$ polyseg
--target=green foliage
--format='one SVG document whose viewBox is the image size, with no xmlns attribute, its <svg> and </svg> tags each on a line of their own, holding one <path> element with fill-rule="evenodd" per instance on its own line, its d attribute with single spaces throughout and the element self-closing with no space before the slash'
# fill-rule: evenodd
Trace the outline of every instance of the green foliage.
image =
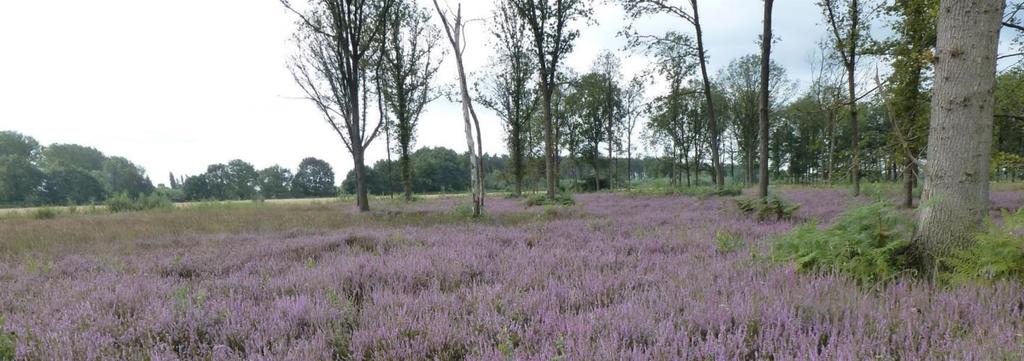
<svg viewBox="0 0 1024 361">
<path fill-rule="evenodd" d="M 173 202 L 165 196 L 155 193 L 145 196 L 135 198 L 129 197 L 126 193 L 122 193 L 109 198 L 106 203 L 108 210 L 113 213 L 140 211 L 158 209 L 168 209 L 173 208 Z"/>
<path fill-rule="evenodd" d="M 717 231 L 715 238 L 716 250 L 721 253 L 732 253 L 740 249 L 744 245 L 744 241 L 737 233 L 726 231 Z"/>
<path fill-rule="evenodd" d="M 44 178 L 44 174 L 31 163 L 28 159 L 10 155 L 8 156 L 0 156 L 0 204 L 15 204 L 15 205 L 32 203 L 37 196 L 37 190 L 42 185 Z"/>
<path fill-rule="evenodd" d="M 41 190 L 41 198 L 47 204 L 60 204 L 64 203 L 75 204 L 82 204 L 104 200 L 106 196 L 106 191 L 99 179 L 95 176 L 95 172 L 90 172 L 78 167 L 65 167 L 48 170 L 44 178 L 44 183 Z"/>
<path fill-rule="evenodd" d="M 103 164 L 103 181 L 109 194 L 113 194 L 126 193 L 133 197 L 138 197 L 147 194 L 152 193 L 154 187 L 142 168 L 122 157 L 110 157 Z"/>
<path fill-rule="evenodd" d="M 332 197 L 337 195 L 338 191 L 335 185 L 335 175 L 331 166 L 327 162 L 313 157 L 309 157 L 302 160 L 292 181 L 291 189 L 294 195 L 300 197 Z"/>
<path fill-rule="evenodd" d="M 6 320 L 4 316 L 0 315 L 0 361 L 14 361 L 16 354 L 16 336 L 13 332 L 11 333 L 5 332 L 3 328 Z"/>
<path fill-rule="evenodd" d="M 290 170 L 281 166 L 275 165 L 259 171 L 258 176 L 259 192 L 262 197 L 266 199 L 276 199 L 287 198 L 291 196 L 291 185 L 293 176 Z"/>
<path fill-rule="evenodd" d="M 708 186 L 686 187 L 680 188 L 677 192 L 678 194 L 702 198 L 738 196 L 742 194 L 742 188 L 737 185 L 729 185 L 721 189 L 714 186 Z"/>
<path fill-rule="evenodd" d="M 56 218 L 58 214 L 57 210 L 51 207 L 41 207 L 43 208 L 38 208 L 31 212 L 31 218 L 38 220 L 45 220 L 52 219 Z"/>
<path fill-rule="evenodd" d="M 543 194 L 537 194 L 531 195 L 526 199 L 524 203 L 526 207 L 543 206 L 548 206 L 552 205 L 557 206 L 571 206 L 575 205 L 575 201 L 571 194 L 567 193 L 560 193 L 550 200 Z"/>
<path fill-rule="evenodd" d="M 879 202 L 850 209 L 835 220 L 834 224 L 825 229 L 820 229 L 814 221 L 797 227 L 792 233 L 775 238 L 773 248 L 773 259 L 780 261 L 794 261 L 799 270 L 810 272 L 838 272 L 849 276 L 861 284 L 871 284 L 889 281 L 909 270 L 911 265 L 908 253 L 909 240 L 913 232 L 913 224 L 911 220 L 886 204 Z"/>
<path fill-rule="evenodd" d="M 738 209 L 745 214 L 750 215 L 754 215 L 760 221 L 764 221 L 769 219 L 782 220 L 791 220 L 796 211 L 800 209 L 800 204 L 794 204 L 782 198 L 775 195 L 770 195 L 764 199 L 757 198 L 743 199 L 738 199 L 736 202 Z"/>
<path fill-rule="evenodd" d="M 975 243 L 969 248 L 956 253 L 952 256 L 941 261 L 949 268 L 948 281 L 953 284 L 961 284 L 970 282 L 989 283 L 1001 280 L 1024 280 L 1024 208 L 1013 214 L 1004 213 L 1001 225 L 989 221 L 986 231 L 977 235 Z"/>
<path fill-rule="evenodd" d="M 0 157 L 10 156 L 25 159 L 31 161 L 37 160 L 41 149 L 39 144 L 34 138 L 12 131 L 0 131 Z"/>
<path fill-rule="evenodd" d="M 54 144 L 43 148 L 42 155 L 44 169 L 72 168 L 76 168 L 88 171 L 101 171 L 107 158 L 104 154 L 95 148 L 74 144 Z"/>
</svg>

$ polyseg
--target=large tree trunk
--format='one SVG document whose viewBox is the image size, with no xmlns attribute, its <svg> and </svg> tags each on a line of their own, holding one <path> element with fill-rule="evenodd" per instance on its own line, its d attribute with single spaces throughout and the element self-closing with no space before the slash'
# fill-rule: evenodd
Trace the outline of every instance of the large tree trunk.
<svg viewBox="0 0 1024 361">
<path fill-rule="evenodd" d="M 706 54 L 703 42 L 703 35 L 698 12 L 697 0 L 691 0 L 691 4 L 693 9 L 693 22 L 696 34 L 698 58 L 703 82 L 703 88 L 706 102 L 710 136 L 712 171 L 712 177 L 715 183 L 718 188 L 724 188 L 724 179 L 722 176 L 722 169 L 719 156 L 719 142 L 717 120 L 714 106 L 713 95 L 711 91 L 711 83 L 708 75 L 706 61 Z"/>
<path fill-rule="evenodd" d="M 402 181 L 405 201 L 408 202 L 412 201 L 412 176 L 411 161 L 408 147 L 402 146 L 400 158 L 400 165 L 402 173 Z"/>
<path fill-rule="evenodd" d="M 926 272 L 935 272 L 937 260 L 969 245 L 988 211 L 990 154 L 991 150 L 997 49 L 1004 5 L 1004 0 L 979 0 L 975 1 L 941 0 L 937 24 L 937 44 L 934 61 L 935 65 L 934 89 L 932 97 L 926 184 L 919 214 L 919 228 L 914 240 Z"/>
<path fill-rule="evenodd" d="M 547 187 L 546 196 L 550 201 L 555 198 L 557 190 L 557 172 L 555 155 L 555 143 L 553 127 L 552 97 L 554 84 L 544 84 L 543 88 L 544 122 L 545 158 L 546 181 Z"/>
<path fill-rule="evenodd" d="M 356 180 L 357 206 L 360 212 L 369 212 L 370 210 L 368 199 L 368 193 L 366 175 L 364 163 L 364 149 L 360 146 L 353 144 L 352 151 Z"/>
<path fill-rule="evenodd" d="M 761 61 L 760 66 L 759 122 L 760 163 L 759 180 L 759 197 L 766 199 L 768 195 L 768 187 L 769 183 L 768 170 L 768 163 L 769 159 L 768 150 L 769 128 L 769 86 L 770 58 L 772 38 L 772 14 L 773 0 L 764 0 L 764 12 Z"/>
</svg>

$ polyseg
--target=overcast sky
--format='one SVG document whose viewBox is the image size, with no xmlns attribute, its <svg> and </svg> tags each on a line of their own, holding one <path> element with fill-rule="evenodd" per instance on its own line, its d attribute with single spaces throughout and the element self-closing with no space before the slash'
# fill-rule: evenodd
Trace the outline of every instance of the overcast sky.
<svg viewBox="0 0 1024 361">
<path fill-rule="evenodd" d="M 35 137 L 41 144 L 74 143 L 95 147 L 109 155 L 123 155 L 145 168 L 155 183 L 167 183 L 167 173 L 195 175 L 204 171 L 207 165 L 241 158 L 259 168 L 277 164 L 292 168 L 308 155 L 325 159 L 333 165 L 340 181 L 353 164 L 342 143 L 309 102 L 295 98 L 302 96 L 285 65 L 295 46 L 290 40 L 296 19 L 275 0 L 178 0 L 174 1 L 118 0 L 50 0 L 46 1 L 5 1 L 0 7 L 0 130 L 13 130 Z M 757 52 L 755 42 L 761 30 L 761 0 L 711 0 L 702 2 L 701 12 L 712 74 L 735 57 Z M 775 2 L 775 32 L 780 40 L 772 56 L 805 85 L 810 74 L 810 59 L 823 32 L 819 11 L 810 0 L 788 0 Z M 624 41 L 615 35 L 624 25 L 622 10 L 594 0 L 596 25 L 585 26 L 567 65 L 585 72 L 599 53 L 607 49 L 621 52 L 627 77 L 646 68 L 646 60 L 622 50 Z M 459 107 L 442 99 L 428 106 L 420 121 L 418 146 L 444 146 L 463 152 L 466 147 Z M 475 22 L 469 32 L 467 70 L 475 73 L 487 65 L 488 31 L 485 23 Z M 481 115 L 486 153 L 504 153 L 500 124 L 493 114 L 484 110 Z M 653 32 L 672 30 L 692 32 L 687 25 L 670 17 L 644 20 L 642 30 Z M 464 1 L 464 12 L 471 18 L 488 18 L 493 4 L 489 0 Z M 444 62 L 438 81 L 453 84 L 455 74 L 453 62 Z M 368 164 L 385 156 L 382 138 L 372 145 Z"/>
</svg>

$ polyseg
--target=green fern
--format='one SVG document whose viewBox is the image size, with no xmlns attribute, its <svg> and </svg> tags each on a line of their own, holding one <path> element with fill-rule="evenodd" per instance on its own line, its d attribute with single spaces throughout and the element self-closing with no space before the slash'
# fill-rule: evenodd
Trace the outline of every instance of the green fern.
<svg viewBox="0 0 1024 361">
<path fill-rule="evenodd" d="M 1024 208 L 1013 214 L 1004 212 L 1001 225 L 989 221 L 984 232 L 978 234 L 972 247 L 956 253 L 952 256 L 943 260 L 949 271 L 946 277 L 951 284 L 962 284 L 972 282 L 989 283 L 1001 280 L 1024 280 Z"/>
<path fill-rule="evenodd" d="M 828 229 L 820 229 L 816 223 L 812 222 L 796 227 L 792 233 L 776 238 L 773 250 L 773 258 L 778 261 L 793 261 L 799 270 L 809 272 L 836 272 L 848 275 L 861 284 L 874 284 L 891 280 L 911 268 L 907 253 L 910 236 L 913 231 L 912 222 L 884 203 L 875 203 L 854 208 L 841 215 Z"/>
</svg>

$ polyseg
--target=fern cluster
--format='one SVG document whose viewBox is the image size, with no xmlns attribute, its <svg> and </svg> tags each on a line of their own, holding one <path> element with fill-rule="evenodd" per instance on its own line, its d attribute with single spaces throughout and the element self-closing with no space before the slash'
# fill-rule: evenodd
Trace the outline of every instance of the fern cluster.
<svg viewBox="0 0 1024 361">
<path fill-rule="evenodd" d="M 907 251 L 913 231 L 913 222 L 885 203 L 875 203 L 851 209 L 842 215 L 829 228 L 821 229 L 813 222 L 799 226 L 792 233 L 776 238 L 773 251 L 775 260 L 794 261 L 799 270 L 811 272 L 836 272 L 848 275 L 861 284 L 870 284 L 889 281 L 910 269 L 910 258 Z"/>
<path fill-rule="evenodd" d="M 972 282 L 990 283 L 1001 280 L 1024 280 L 1024 208 L 1013 214 L 1004 213 L 1001 224 L 989 221 L 985 231 L 976 235 L 975 242 L 971 247 L 956 253 L 943 261 L 948 271 L 947 280 L 953 284 L 960 284 Z"/>
<path fill-rule="evenodd" d="M 541 194 L 532 195 L 528 197 L 525 202 L 525 206 L 529 207 L 550 205 L 565 206 L 571 206 L 575 205 L 575 201 L 571 194 L 565 193 L 559 193 L 552 200 L 547 199 L 545 195 Z"/>
<path fill-rule="evenodd" d="M 791 220 L 795 212 L 800 209 L 800 205 L 792 203 L 775 195 L 771 195 L 763 199 L 759 198 L 741 199 L 736 201 L 738 209 L 744 214 L 756 216 L 758 220 L 762 221 L 770 219 L 781 220 Z"/>
</svg>

